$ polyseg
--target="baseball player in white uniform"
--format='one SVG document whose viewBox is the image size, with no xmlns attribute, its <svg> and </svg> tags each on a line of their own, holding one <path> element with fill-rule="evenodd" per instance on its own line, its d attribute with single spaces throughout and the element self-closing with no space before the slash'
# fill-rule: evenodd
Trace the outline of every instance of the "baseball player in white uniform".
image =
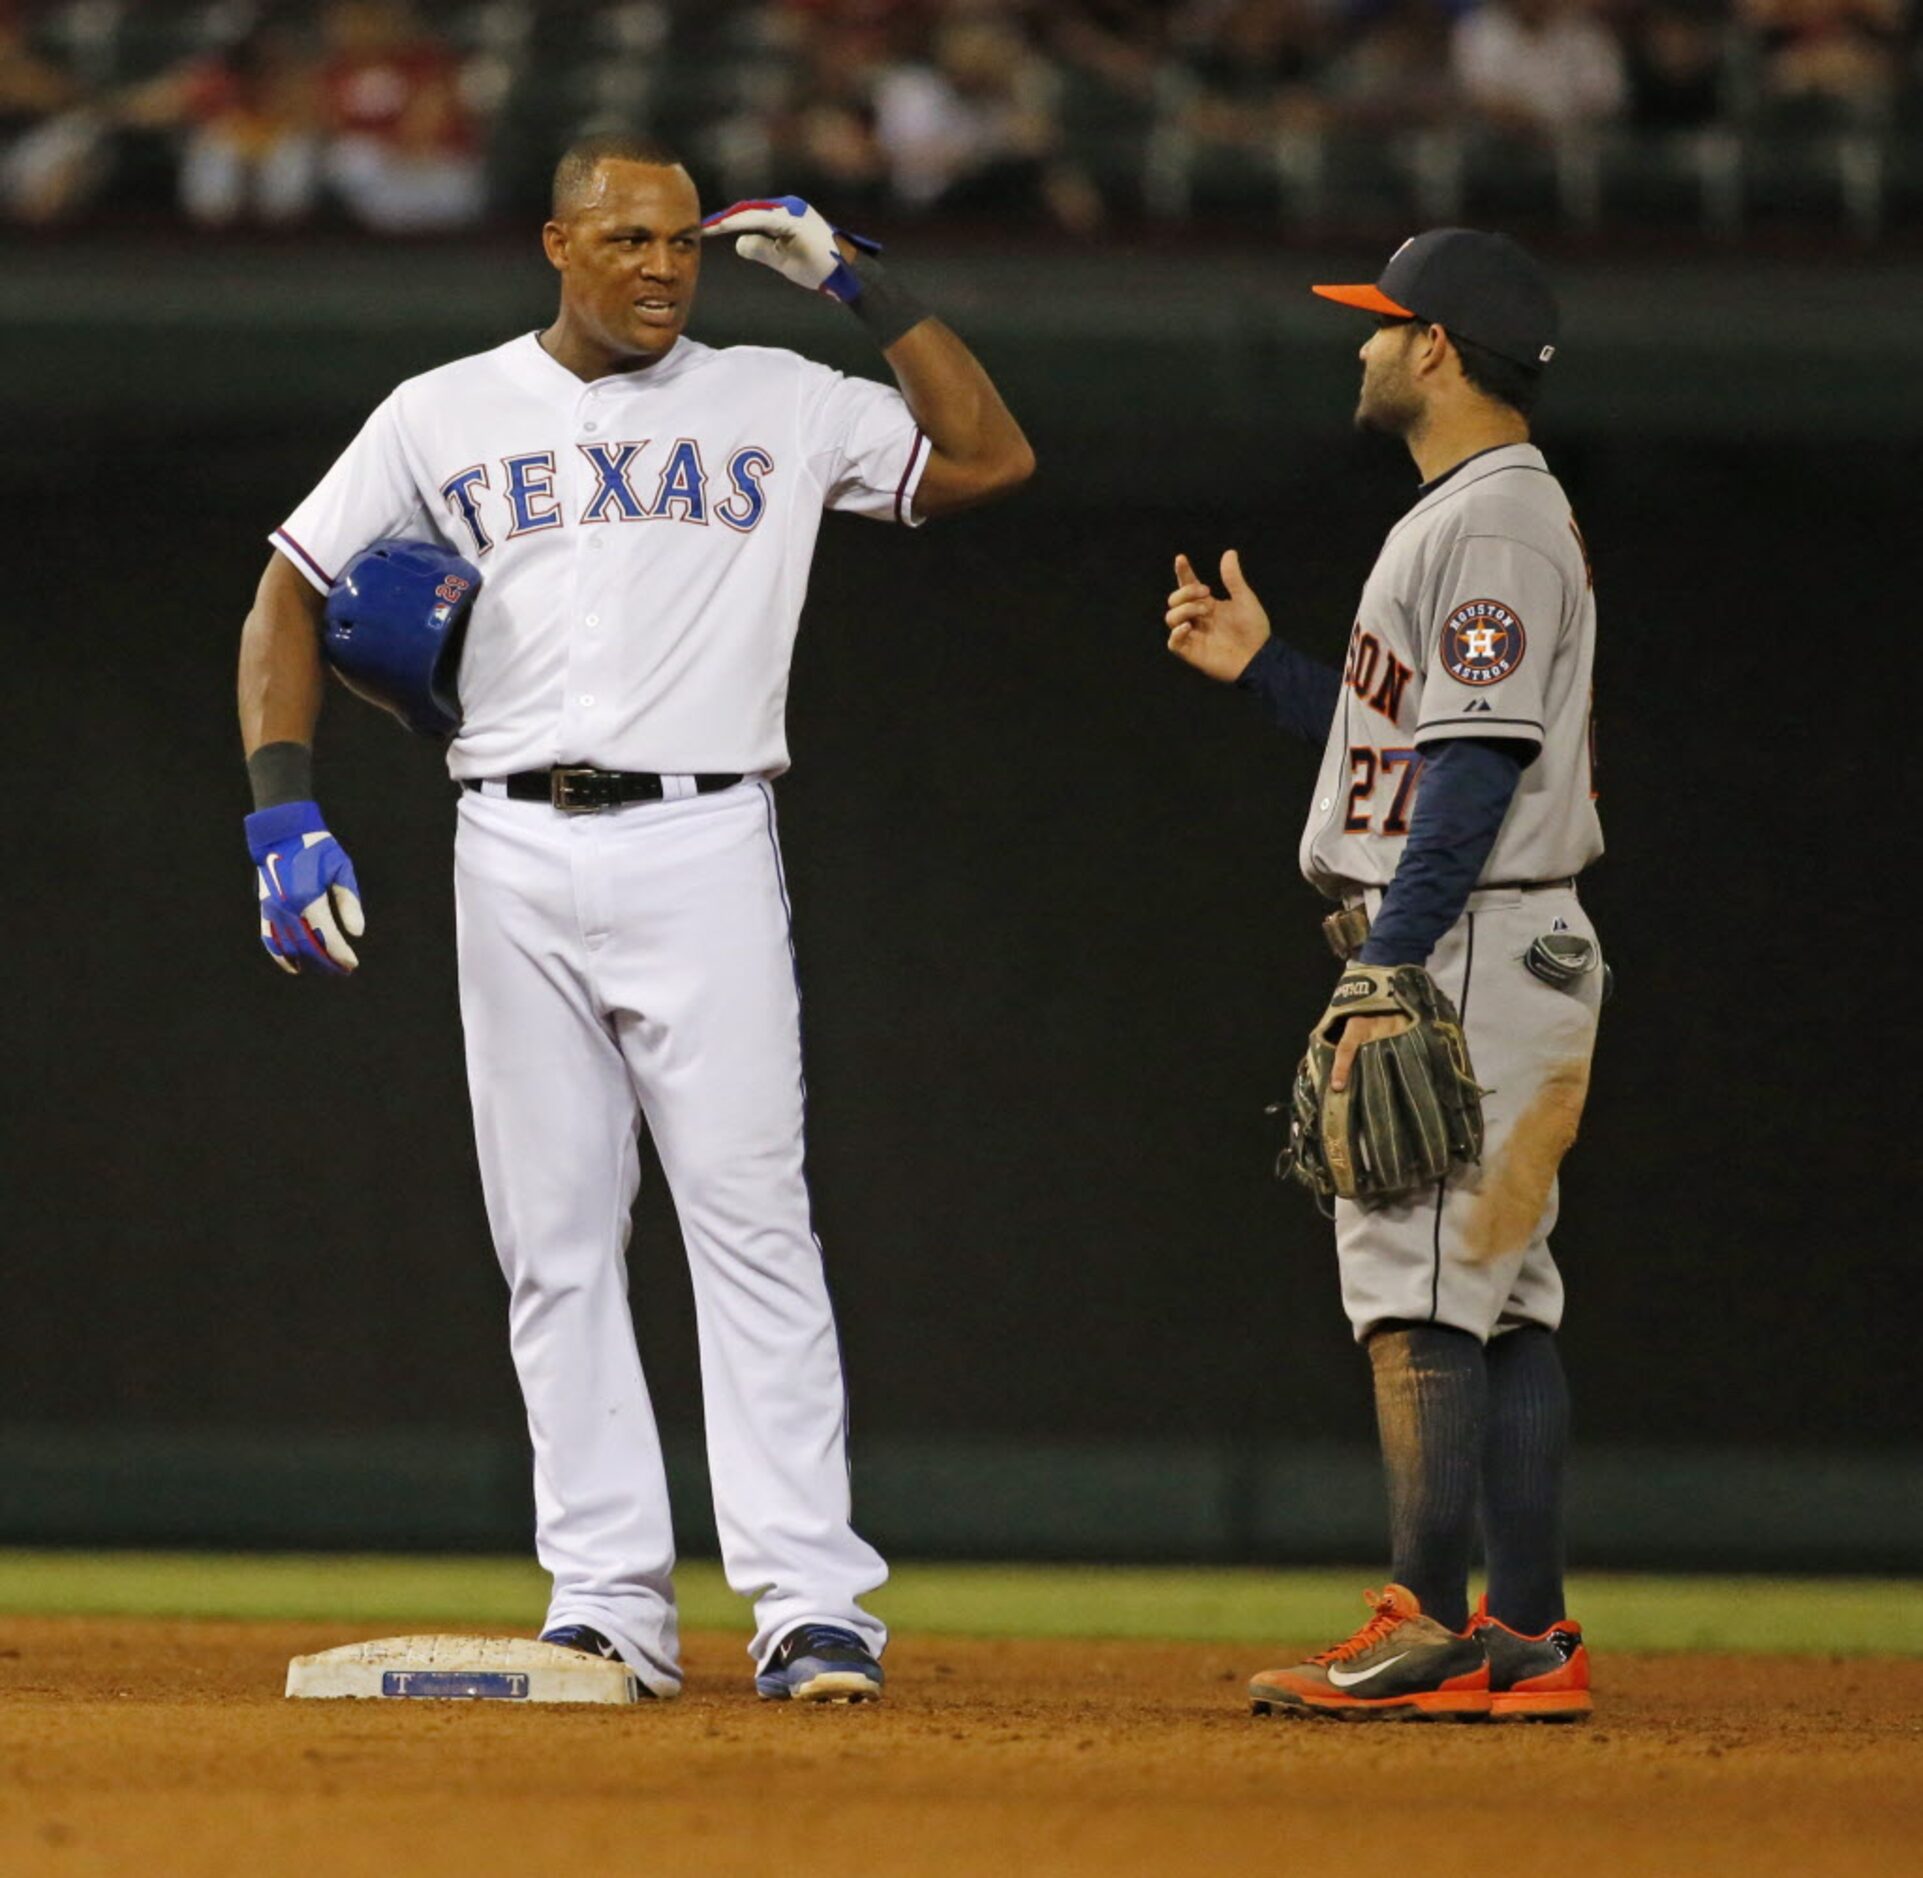
<svg viewBox="0 0 1923 1878">
<path fill-rule="evenodd" d="M 643 1123 L 657 1147 L 691 1261 L 716 1516 L 729 1584 L 755 1600 L 757 1689 L 770 1699 L 866 1699 L 880 1694 L 884 1626 L 860 1604 L 887 1570 L 851 1524 L 843 1368 L 804 1176 L 798 992 L 770 781 L 788 766 L 784 711 L 790 657 L 823 510 L 912 525 L 1006 493 L 1033 472 L 1030 447 L 976 358 L 864 252 L 797 198 L 741 204 L 703 223 L 694 185 L 671 151 L 646 139 L 583 139 L 560 160 L 544 245 L 561 287 L 554 324 L 402 383 L 281 527 L 243 636 L 239 705 L 257 811 L 249 819 L 267 949 L 289 970 L 352 972 L 364 923 L 351 867 L 313 801 L 310 750 L 323 687 L 316 624 L 334 576 L 375 537 L 412 536 L 458 552 L 482 574 L 459 668 L 460 725 L 447 750 L 460 795 L 455 857 L 461 1009 L 484 1196 L 510 1295 L 511 1342 L 533 1440 L 538 1553 L 554 1579 L 545 1637 L 623 1659 L 658 1698 L 680 1688 L 669 1510 L 659 1442 L 627 1307 L 625 1253 Z M 879 342 L 897 386 L 850 378 L 783 349 L 707 347 L 685 336 L 706 237 L 718 235 L 796 283 L 846 303 Z"/>
<path fill-rule="evenodd" d="M 1405 242 L 1376 285 L 1314 290 L 1375 314 L 1356 421 L 1405 442 L 1424 480 L 1414 507 L 1392 530 L 1366 585 L 1339 674 L 1276 639 L 1233 551 L 1223 559 L 1221 599 L 1179 557 L 1166 615 L 1170 648 L 1193 666 L 1262 695 L 1282 725 L 1325 747 L 1300 853 L 1304 876 L 1342 907 L 1327 923 L 1338 953 L 1375 965 L 1422 965 L 1459 1010 L 1484 1105 L 1482 1158 L 1409 1201 L 1369 1207 L 1338 1200 L 1335 1221 L 1343 1303 L 1371 1359 L 1390 1500 L 1394 1579 L 1357 1635 L 1302 1664 L 1263 1673 L 1250 1687 L 1256 1712 L 1572 1718 L 1589 1710 L 1587 1651 L 1563 1607 L 1561 1493 L 1569 1405 L 1555 1342 L 1564 1293 L 1548 1240 L 1557 1215 L 1557 1170 L 1582 1114 L 1605 974 L 1575 878 L 1603 849 L 1591 774 L 1591 675 L 1597 615 L 1586 553 L 1563 491 L 1529 437 L 1529 413 L 1558 336 L 1555 298 L 1532 259 L 1502 236 L 1443 228 Z M 1331 1082 L 1340 1089 L 1356 1045 L 1393 1018 L 1361 1018 L 1344 1029 Z M 1468 1570 L 1479 1517 L 1490 1582 L 1481 1610 L 1468 1611 Z"/>
</svg>

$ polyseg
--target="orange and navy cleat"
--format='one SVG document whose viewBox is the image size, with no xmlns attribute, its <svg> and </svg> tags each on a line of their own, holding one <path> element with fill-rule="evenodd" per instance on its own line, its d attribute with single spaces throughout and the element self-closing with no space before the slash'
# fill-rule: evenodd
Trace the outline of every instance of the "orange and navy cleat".
<svg viewBox="0 0 1923 1878">
<path fill-rule="evenodd" d="M 1293 1667 L 1262 1672 L 1248 1685 L 1254 1715 L 1323 1715 L 1356 1720 L 1479 1720 L 1487 1717 L 1491 1706 L 1489 1666 L 1481 1641 L 1473 1631 L 1456 1634 L 1422 1613 L 1418 1599 L 1404 1587 L 1393 1585 L 1366 1594 L 1375 1614 L 1353 1637 Z"/>
<path fill-rule="evenodd" d="M 1534 1637 L 1517 1632 L 1489 1614 L 1486 1595 L 1480 1602 L 1470 1630 L 1484 1645 L 1490 1672 L 1490 1712 L 1493 1719 L 1559 1721 L 1581 1720 L 1592 1711 L 1588 1655 L 1579 1624 L 1564 1618 Z"/>
</svg>

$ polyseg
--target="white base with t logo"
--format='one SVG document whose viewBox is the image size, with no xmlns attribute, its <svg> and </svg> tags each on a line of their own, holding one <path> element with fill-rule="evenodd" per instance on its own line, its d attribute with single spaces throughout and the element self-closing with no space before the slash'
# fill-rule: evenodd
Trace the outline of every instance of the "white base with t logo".
<svg viewBox="0 0 1923 1878">
<path fill-rule="evenodd" d="M 383 1638 L 291 1659 L 285 1693 L 291 1699 L 481 1700 L 515 1702 L 626 1704 L 643 1699 L 638 1677 L 625 1664 L 556 1645 L 526 1639 L 424 1635 Z"/>
</svg>

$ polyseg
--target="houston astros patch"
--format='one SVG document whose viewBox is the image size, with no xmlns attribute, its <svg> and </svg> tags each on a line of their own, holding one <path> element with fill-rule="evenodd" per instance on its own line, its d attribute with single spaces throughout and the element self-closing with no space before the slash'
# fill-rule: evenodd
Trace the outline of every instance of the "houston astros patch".
<svg viewBox="0 0 1923 1878">
<path fill-rule="evenodd" d="M 1440 640 L 1440 660 L 1450 676 L 1463 685 L 1484 686 L 1498 683 L 1513 674 L 1524 657 L 1527 642 L 1523 623 L 1514 611 L 1496 600 L 1476 599 L 1456 608 L 1445 623 Z"/>
</svg>

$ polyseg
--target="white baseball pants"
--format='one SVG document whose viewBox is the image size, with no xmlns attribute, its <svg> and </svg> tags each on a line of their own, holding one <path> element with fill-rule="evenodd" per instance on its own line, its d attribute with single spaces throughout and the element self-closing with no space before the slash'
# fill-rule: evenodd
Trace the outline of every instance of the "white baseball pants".
<svg viewBox="0 0 1923 1878">
<path fill-rule="evenodd" d="M 878 1654 L 887 1633 L 857 1600 L 886 1581 L 884 1562 L 851 1528 L 844 1376 L 804 1175 L 799 1006 L 772 795 L 764 782 L 572 817 L 540 805 L 463 791 L 455 851 L 461 1006 L 479 1158 L 490 1225 L 510 1291 L 511 1344 L 533 1439 L 538 1555 L 555 1580 L 547 1623 L 585 1622 L 606 1633 L 656 1694 L 679 1688 L 669 1506 L 659 1440 L 629 1314 L 625 1251 L 639 1178 L 638 1125 L 645 1119 L 665 1173 L 689 1257 L 696 1307 L 707 1441 L 717 1523 L 729 1585 L 755 1600 L 757 1665 L 798 1622 L 829 1621 L 855 1630 Z"/>
</svg>

